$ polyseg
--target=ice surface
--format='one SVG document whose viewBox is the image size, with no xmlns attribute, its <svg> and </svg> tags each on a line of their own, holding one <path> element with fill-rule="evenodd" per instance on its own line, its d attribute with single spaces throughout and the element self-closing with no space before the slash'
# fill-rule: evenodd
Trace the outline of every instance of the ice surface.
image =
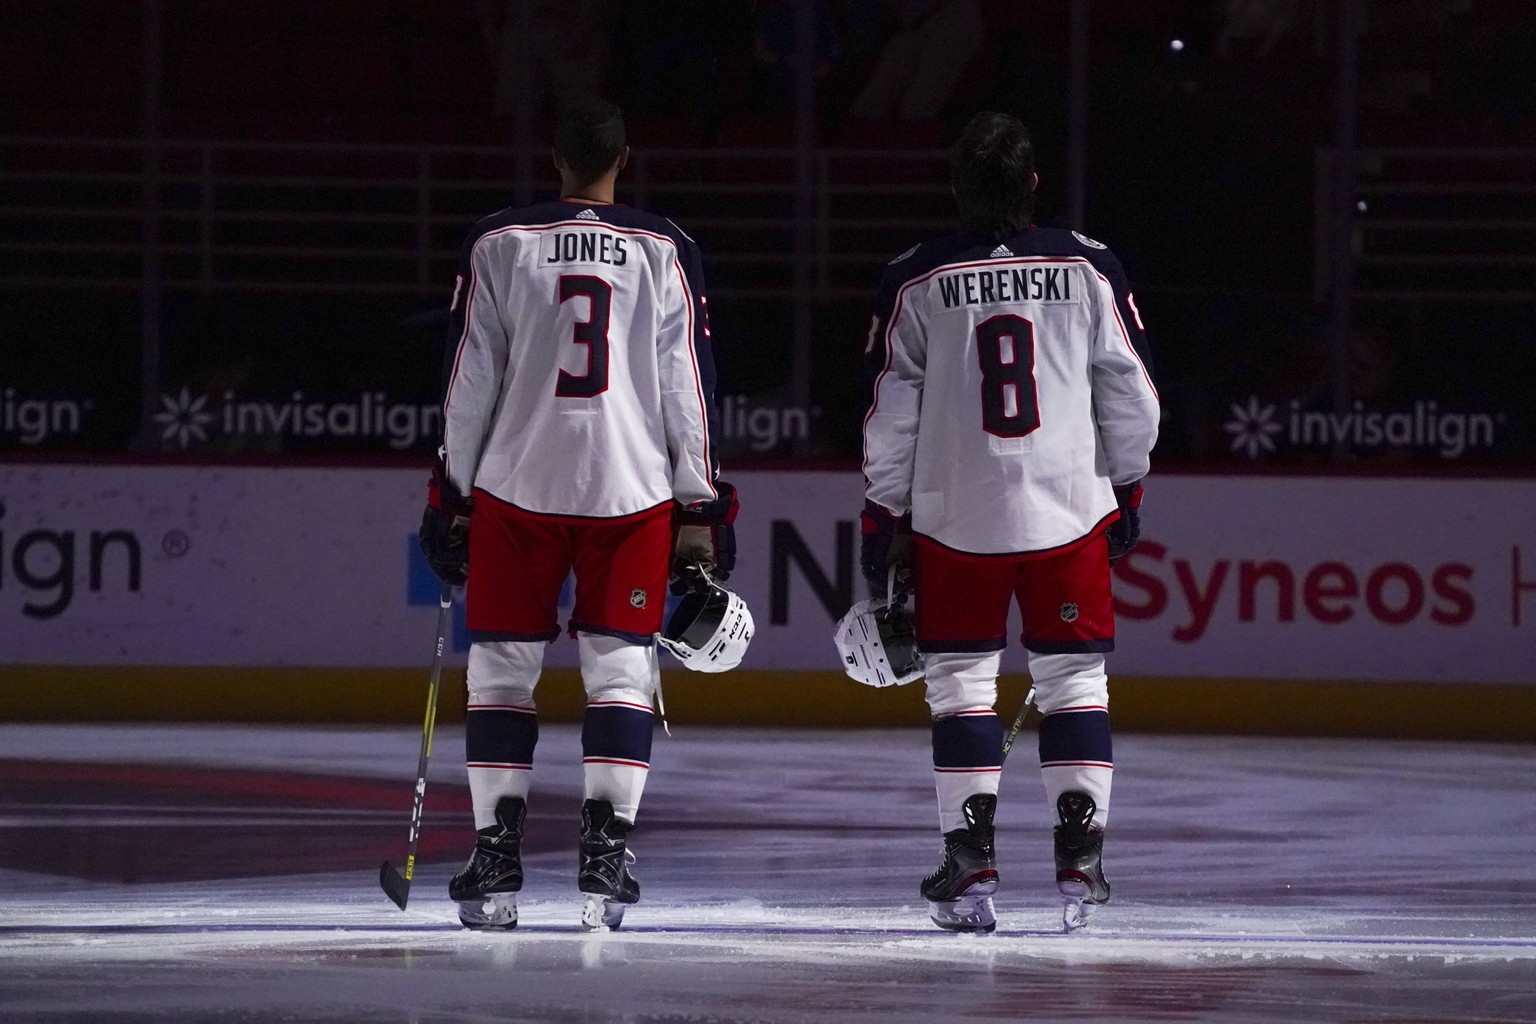
<svg viewBox="0 0 1536 1024">
<path fill-rule="evenodd" d="M 924 730 L 836 733 L 695 729 L 674 719 L 674 739 L 657 738 L 652 778 L 633 843 L 643 895 L 617 934 L 580 932 L 574 849 L 580 793 L 579 730 L 546 726 L 537 757 L 519 929 L 494 935 L 461 930 L 444 886 L 472 843 L 458 736 L 444 729 L 437 744 L 411 908 L 398 912 L 375 885 L 379 860 L 403 857 L 418 734 L 411 730 L 0 725 L 0 1021 L 695 1022 L 1175 1021 L 1536 1022 L 1536 747 L 1278 739 L 1117 736 L 1117 781 L 1105 857 L 1115 896 L 1084 932 L 1063 936 L 1050 863 L 1049 816 L 1025 736 L 1004 774 L 999 815 L 999 932 L 988 937 L 945 934 L 929 925 L 916 883 L 940 855 Z"/>
</svg>

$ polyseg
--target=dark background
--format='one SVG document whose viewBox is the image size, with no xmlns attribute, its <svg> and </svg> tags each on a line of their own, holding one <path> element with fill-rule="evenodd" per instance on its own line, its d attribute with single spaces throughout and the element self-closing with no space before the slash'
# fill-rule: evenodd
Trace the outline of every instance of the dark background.
<svg viewBox="0 0 1536 1024">
<path fill-rule="evenodd" d="M 810 435 L 771 443 L 729 438 L 733 460 L 856 458 L 861 410 L 857 362 L 882 264 L 950 218 L 943 149 L 974 111 L 1004 109 L 1032 126 L 1042 180 L 1038 217 L 1107 241 L 1125 263 L 1155 347 L 1166 418 L 1157 456 L 1165 466 L 1307 465 L 1526 468 L 1536 465 L 1533 417 L 1536 207 L 1536 14 L 1521 0 L 1363 0 L 1357 63 L 1358 163 L 1348 330 L 1330 328 L 1328 194 L 1319 161 L 1337 132 L 1341 8 L 1331 0 L 1091 0 L 1083 223 L 1069 224 L 1069 0 L 813 0 L 812 147 L 817 163 L 815 280 L 795 288 L 796 2 L 541 0 L 158 0 L 158 62 L 145 30 L 152 4 L 138 0 L 6 0 L 0 25 L 0 452 L 362 455 L 418 460 L 436 444 L 345 433 L 178 436 L 150 416 L 184 388 L 208 401 L 353 403 L 364 392 L 419 409 L 437 401 L 442 329 L 458 243 L 469 223 L 516 198 L 552 194 L 548 131 L 561 102 L 591 91 L 623 105 L 646 180 L 627 174 L 623 197 L 675 217 L 703 246 L 723 393 L 764 409 L 809 405 Z M 1494 443 L 1458 451 L 1412 441 L 1243 447 L 1230 423 L 1251 400 L 1275 410 L 1487 416 Z M 810 307 L 809 396 L 791 373 L 796 303 Z M 889 60 L 908 90 L 882 109 L 870 89 Z M 936 53 L 954 74 L 926 85 L 910 83 Z M 146 322 L 160 365 L 145 381 Z M 1336 390 L 1342 344 L 1347 395 Z M 522 75 L 520 45 L 537 58 Z"/>
</svg>

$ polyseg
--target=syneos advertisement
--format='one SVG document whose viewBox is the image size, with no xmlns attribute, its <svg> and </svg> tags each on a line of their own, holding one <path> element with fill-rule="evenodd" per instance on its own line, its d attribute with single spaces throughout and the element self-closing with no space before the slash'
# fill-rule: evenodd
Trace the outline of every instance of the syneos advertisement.
<svg viewBox="0 0 1536 1024">
<path fill-rule="evenodd" d="M 438 588 L 415 548 L 425 470 L 14 465 L 0 467 L 0 664 L 417 667 L 430 659 Z M 1536 547 L 1527 529 L 1536 498 L 1536 480 L 1367 479 L 1156 475 L 1148 481 L 1142 543 L 1115 571 L 1119 642 L 1110 664 L 1116 674 L 1198 677 L 1536 683 Z M 742 500 L 739 568 L 731 582 L 754 612 L 758 631 L 744 668 L 836 671 L 831 625 L 863 588 L 856 569 L 861 482 L 856 473 L 736 473 Z M 576 645 L 563 637 L 548 648 L 549 665 L 574 665 Z M 1014 628 L 1004 666 L 1013 672 L 1026 666 Z M 461 661 L 468 642 L 457 607 L 453 655 Z"/>
</svg>

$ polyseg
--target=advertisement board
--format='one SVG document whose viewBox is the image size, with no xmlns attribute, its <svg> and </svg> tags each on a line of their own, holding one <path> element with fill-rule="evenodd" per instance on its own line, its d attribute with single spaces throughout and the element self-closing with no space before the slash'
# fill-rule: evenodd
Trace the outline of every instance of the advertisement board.
<svg viewBox="0 0 1536 1024">
<path fill-rule="evenodd" d="M 438 587 L 414 546 L 425 473 L 394 469 L 16 465 L 0 469 L 0 663 L 13 665 L 403 667 L 423 664 L 430 646 Z M 1115 571 L 1120 643 L 1111 663 L 1115 673 L 1187 677 L 1443 682 L 1536 683 L 1536 550 L 1523 529 L 1536 502 L 1536 481 L 1171 476 L 1149 480 L 1142 543 Z M 836 670 L 831 624 L 864 588 L 856 570 L 860 477 L 852 472 L 738 473 L 743 502 L 736 587 L 754 611 L 758 633 L 744 667 L 763 670 Z M 548 648 L 548 665 L 574 665 L 576 645 L 563 637 Z M 469 645 L 458 606 L 452 655 L 460 664 Z M 1014 636 L 1004 669 L 1022 672 L 1027 662 Z"/>
<path fill-rule="evenodd" d="M 130 443 L 173 454 L 208 452 L 314 453 L 327 452 L 419 453 L 429 458 L 443 434 L 441 398 L 434 391 L 420 385 L 404 394 L 381 387 L 364 387 L 348 392 L 322 394 L 301 386 L 255 390 L 189 384 L 167 385 L 156 394 L 157 405 L 140 423 L 118 390 L 79 388 L 60 394 L 13 385 L 0 377 L 0 454 L 15 452 L 128 449 Z M 822 429 L 826 413 L 821 406 L 757 400 L 746 394 L 728 393 L 719 397 L 719 446 L 727 458 L 754 458 L 830 444 Z M 423 385 L 436 379 L 424 374 Z"/>
</svg>

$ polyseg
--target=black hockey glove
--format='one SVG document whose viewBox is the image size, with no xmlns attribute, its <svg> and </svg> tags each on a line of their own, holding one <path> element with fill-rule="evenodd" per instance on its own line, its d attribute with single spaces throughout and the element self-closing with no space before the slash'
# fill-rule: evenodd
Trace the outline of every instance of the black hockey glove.
<svg viewBox="0 0 1536 1024">
<path fill-rule="evenodd" d="M 895 588 L 900 594 L 911 590 L 912 536 L 910 513 L 898 517 L 876 503 L 867 500 L 861 516 L 860 568 L 874 598 L 886 598 L 890 584 L 890 568 L 896 566 Z"/>
<path fill-rule="evenodd" d="M 1109 561 L 1113 566 L 1138 543 L 1140 533 L 1139 510 L 1142 502 L 1143 489 L 1141 481 L 1113 487 L 1121 517 L 1108 527 Z"/>
<path fill-rule="evenodd" d="M 452 586 L 463 586 L 467 581 L 469 557 L 469 535 L 474 499 L 465 497 L 447 477 L 443 463 L 439 462 L 429 482 L 428 503 L 423 515 L 419 536 L 420 547 L 430 567 L 443 583 Z"/>
<path fill-rule="evenodd" d="M 711 575 L 718 581 L 725 581 L 734 569 L 736 560 L 736 542 L 733 524 L 739 510 L 739 500 L 734 486 L 724 481 L 716 481 L 717 498 L 687 505 L 675 502 L 672 510 L 673 552 L 670 575 L 671 591 L 675 594 L 683 594 L 689 590 L 688 572 L 695 566 L 702 564 L 711 567 Z"/>
</svg>

